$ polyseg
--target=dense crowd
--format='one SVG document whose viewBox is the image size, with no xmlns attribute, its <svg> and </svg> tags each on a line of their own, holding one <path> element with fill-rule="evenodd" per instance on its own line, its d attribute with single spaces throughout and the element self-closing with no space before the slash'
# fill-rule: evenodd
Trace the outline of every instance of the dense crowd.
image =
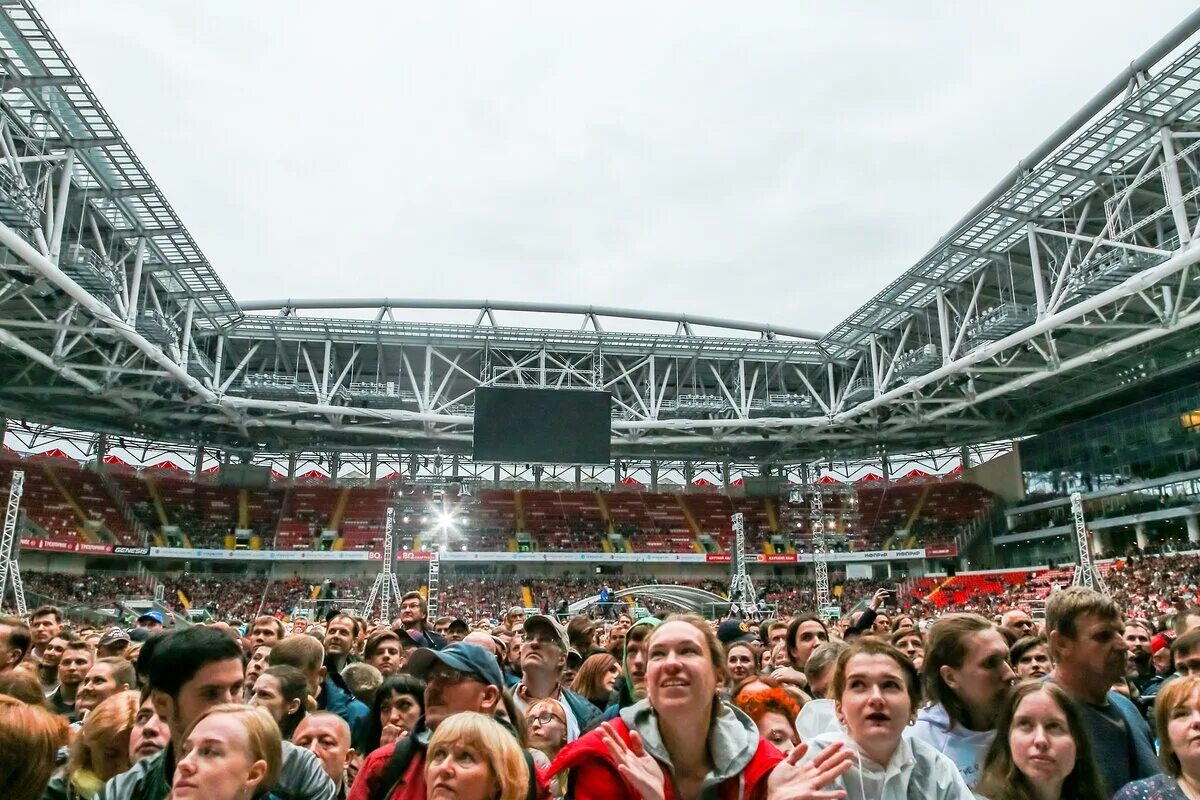
<svg viewBox="0 0 1200 800">
<path fill-rule="evenodd" d="M 255 798 L 306 800 L 519 800 L 523 798 L 821 800 L 1138 798 L 1195 798 L 1200 781 L 1200 607 L 1190 592 L 1197 566 L 1155 557 L 1122 566 L 1124 608 L 1096 589 L 1053 587 L 1037 620 L 1015 603 L 986 613 L 941 610 L 851 581 L 842 586 L 849 613 L 830 621 L 802 611 L 759 619 L 713 619 L 623 602 L 602 583 L 600 602 L 581 615 L 565 607 L 594 586 L 586 575 L 532 582 L 547 609 L 494 606 L 513 584 L 497 577 L 448 581 L 438 617 L 431 619 L 422 593 L 407 592 L 394 619 L 367 619 L 335 609 L 320 617 L 275 611 L 243 617 L 273 593 L 306 591 L 299 578 L 260 584 L 249 601 L 239 580 L 182 578 L 177 587 L 200 596 L 204 584 L 225 597 L 216 623 L 165 628 L 163 614 L 152 609 L 124 625 L 69 623 L 57 606 L 39 606 L 26 618 L 0 617 L 0 785 L 13 800 L 248 800 Z M 83 579 L 44 575 L 45 587 L 100 605 L 143 587 L 133 575 Z M 770 585 L 763 593 L 807 601 L 806 590 Z"/>
</svg>

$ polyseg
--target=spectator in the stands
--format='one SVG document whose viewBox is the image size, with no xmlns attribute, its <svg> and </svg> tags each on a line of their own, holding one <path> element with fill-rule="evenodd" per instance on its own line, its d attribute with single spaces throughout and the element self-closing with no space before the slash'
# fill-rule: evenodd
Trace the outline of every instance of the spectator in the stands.
<svg viewBox="0 0 1200 800">
<path fill-rule="evenodd" d="M 60 660 L 58 670 L 58 686 L 47 698 L 54 712 L 67 717 L 71 723 L 79 719 L 75 709 L 75 703 L 78 690 L 93 663 L 92 650 L 84 641 L 74 641 L 68 643 Z"/>
<path fill-rule="evenodd" d="M 369 707 L 374 703 L 375 694 L 385 678 L 373 665 L 362 662 L 356 662 L 347 665 L 342 671 L 341 676 L 354 697 Z"/>
<path fill-rule="evenodd" d="M 170 733 L 167 721 L 156 712 L 148 690 L 141 693 L 140 705 L 130 734 L 129 747 L 130 764 L 135 764 L 158 753 L 166 747 L 170 740 Z"/>
<path fill-rule="evenodd" d="M 116 657 L 125 657 L 125 653 L 131 641 L 129 634 L 121 628 L 113 627 L 104 633 L 99 640 L 96 650 L 97 659 Z"/>
<path fill-rule="evenodd" d="M 363 658 L 364 662 L 376 668 L 385 679 L 401 670 L 404 665 L 403 655 L 399 636 L 389 628 L 382 628 L 372 632 L 367 639 L 363 651 Z"/>
<path fill-rule="evenodd" d="M 424 682 L 408 674 L 398 674 L 385 680 L 377 692 L 366 725 L 362 743 L 363 752 L 369 753 L 382 746 L 393 743 L 415 729 L 424 712 Z"/>
<path fill-rule="evenodd" d="M 251 655 L 246 665 L 245 672 L 244 698 L 248 701 L 253 692 L 254 685 L 258 678 L 268 666 L 272 645 L 263 644 L 253 648 Z"/>
<path fill-rule="evenodd" d="M 562 686 L 562 676 L 569 644 L 566 631 L 556 620 L 546 615 L 534 615 L 527 618 L 524 624 L 525 640 L 521 648 L 522 679 L 513 690 L 512 697 L 519 711 L 525 713 L 535 701 L 549 698 L 557 700 L 562 704 L 566 715 L 567 743 L 599 724 L 601 716 L 590 701 Z"/>
<path fill-rule="evenodd" d="M 62 629 L 63 618 L 62 611 L 57 607 L 50 605 L 39 606 L 32 614 L 28 626 L 31 633 L 32 643 L 31 656 L 39 662 L 46 646 Z"/>
<path fill-rule="evenodd" d="M 47 695 L 51 693 L 58 687 L 58 667 L 68 644 L 77 641 L 78 637 L 71 630 L 63 629 L 56 634 L 44 648 L 37 668 L 38 676 Z"/>
<path fill-rule="evenodd" d="M 530 796 L 535 782 L 532 778 L 530 764 L 518 741 L 509 734 L 505 727 L 490 716 L 474 713 L 464 713 L 452 717 L 436 730 L 430 739 L 424 765 L 424 785 L 429 788 L 429 800 L 452 798 L 456 800 L 520 800 Z"/>
<path fill-rule="evenodd" d="M 46 706 L 45 694 L 38 679 L 30 670 L 22 668 L 0 671 L 0 695 L 7 695 L 28 704 Z"/>
<path fill-rule="evenodd" d="M 306 677 L 311 694 L 315 697 L 318 709 L 331 711 L 346 720 L 352 731 L 353 742 L 357 748 L 364 726 L 364 721 L 368 714 L 368 708 L 354 697 L 339 674 L 326 668 L 324 650 L 319 642 L 307 634 L 287 636 L 272 649 L 269 659 L 270 666 L 285 664 L 299 669 Z"/>
<path fill-rule="evenodd" d="M 348 766 L 355 758 L 356 752 L 351 746 L 351 733 L 349 727 L 343 719 L 332 712 L 318 711 L 303 717 L 291 737 L 292 743 L 313 753 L 321 763 L 326 774 L 337 787 L 337 798 L 344 798 L 348 788 Z"/>
<path fill-rule="evenodd" d="M 1175 620 L 1175 632 L 1177 636 L 1185 634 L 1193 630 L 1200 629 L 1200 605 L 1193 605 L 1177 613 Z"/>
<path fill-rule="evenodd" d="M 621 667 L 617 660 L 607 652 L 598 652 L 586 658 L 580 667 L 570 688 L 576 693 L 590 701 L 600 712 L 604 712 L 613 702 L 613 692 L 621 673 Z"/>
<path fill-rule="evenodd" d="M 290 738 L 299 723 L 308 713 L 311 696 L 306 675 L 294 667 L 286 665 L 277 665 L 268 668 L 257 679 L 249 704 L 266 709 L 279 727 L 284 738 Z"/>
<path fill-rule="evenodd" d="M 1144 620 L 1126 619 L 1123 637 L 1128 650 L 1127 655 L 1127 677 L 1140 694 L 1141 690 L 1154 676 L 1154 669 L 1151 663 L 1151 655 L 1150 644 L 1155 632 L 1150 624 Z"/>
<path fill-rule="evenodd" d="M 132 664 L 125 659 L 109 657 L 96 660 L 87 672 L 76 693 L 75 708 L 77 717 L 82 718 L 108 698 L 116 694 L 137 688 L 136 674 Z"/>
<path fill-rule="evenodd" d="M 1177 637 L 1171 645 L 1171 647 L 1176 674 L 1180 676 L 1195 675 L 1200 675 L 1200 628 Z"/>
<path fill-rule="evenodd" d="M 925 648 L 924 637 L 921 631 L 911 627 L 898 629 L 890 635 L 890 643 L 907 656 L 918 670 L 922 669 Z"/>
<path fill-rule="evenodd" d="M 393 628 L 400 628 L 407 631 L 420 647 L 430 647 L 435 649 L 446 646 L 447 640 L 430 628 L 427 622 L 427 604 L 424 596 L 419 591 L 411 591 L 402 596 L 400 606 L 399 625 L 393 624 Z"/>
<path fill-rule="evenodd" d="M 158 754 L 139 761 L 133 768 L 109 781 L 99 796 L 99 800 L 138 800 L 163 798 L 170 791 L 187 735 L 203 716 L 240 700 L 244 680 L 241 645 L 223 632 L 212 628 L 192 627 L 171 632 L 147 645 L 154 647 L 142 655 L 149 658 L 149 689 L 155 709 L 169 726 L 171 743 Z M 295 800 L 334 800 L 335 789 L 312 754 L 285 743 L 282 769 L 272 787 Z M 262 715 L 278 736 L 278 729 L 267 712 L 238 705 L 246 712 Z"/>
<path fill-rule="evenodd" d="M 52 714 L 44 708 L 25 704 L 9 696 L 0 695 L 0 785 L 3 789 L 5 800 L 37 800 L 41 797 L 54 770 L 59 749 L 67 743 L 69 732 L 65 720 Z"/>
<path fill-rule="evenodd" d="M 567 743 L 567 712 L 558 700 L 548 698 L 532 703 L 524 713 L 524 721 L 528 730 L 529 746 L 544 753 L 551 762 Z"/>
<path fill-rule="evenodd" d="M 1049 645 L 1043 636 L 1026 636 L 1015 643 L 1010 650 L 1010 662 L 1016 674 L 1019 679 L 1042 678 L 1050 673 L 1052 666 L 1049 651 Z"/>
<path fill-rule="evenodd" d="M 152 633 L 158 632 L 164 630 L 164 619 L 162 613 L 157 610 L 149 610 L 137 618 L 136 622 L 136 626 L 144 629 Z"/>
<path fill-rule="evenodd" d="M 782 682 L 787 683 L 803 688 L 807 687 L 807 680 L 804 675 L 805 666 L 809 657 L 816 648 L 829 641 L 828 631 L 823 621 L 817 616 L 811 614 L 794 617 L 789 623 L 785 641 L 790 665 L 776 668 L 772 672 L 773 677 Z"/>
<path fill-rule="evenodd" d="M 1127 698 L 1112 690 L 1113 685 L 1125 677 L 1128 647 L 1123 637 L 1124 627 L 1121 610 L 1112 599 L 1094 590 L 1074 585 L 1051 593 L 1046 609 L 1046 626 L 1054 667 L 1050 679 L 1059 684 L 1082 708 L 1086 727 L 1108 792 L 1113 794 L 1132 781 L 1150 777 L 1161 772 L 1150 730 L 1135 705 Z"/>
<path fill-rule="evenodd" d="M 339 673 L 349 662 L 354 652 L 356 637 L 356 624 L 354 618 L 347 614 L 338 614 L 328 621 L 323 642 L 325 651 L 324 665 L 331 671 Z"/>
<path fill-rule="evenodd" d="M 586 657 L 594 649 L 595 623 L 586 616 L 578 615 L 571 618 L 566 624 L 566 631 L 570 649 L 574 649 L 582 656 Z"/>
<path fill-rule="evenodd" d="M 274 616 L 266 615 L 260 615 L 254 620 L 249 638 L 251 650 L 260 646 L 272 646 L 285 636 L 285 628 L 283 622 Z"/>
<path fill-rule="evenodd" d="M 911 737 L 925 742 L 951 759 L 968 785 L 973 787 L 980 777 L 988 749 L 996 734 L 995 721 L 1002 699 L 1016 677 L 1008 662 L 1009 648 L 999 629 L 983 616 L 964 613 L 952 613 L 938 618 L 928 631 L 927 646 L 922 671 L 926 695 L 933 704 L 918 713 L 916 723 L 908 732 Z"/>
<path fill-rule="evenodd" d="M 17 617 L 5 616 L 0 616 L 0 672 L 16 668 L 27 657 L 31 647 L 31 632 L 27 625 Z"/>
<path fill-rule="evenodd" d="M 131 767 L 129 741 L 138 714 L 139 696 L 136 691 L 124 691 L 113 695 L 96 705 L 83 722 L 70 748 L 70 754 L 66 765 L 50 782 L 42 800 L 67 800 L 71 798 L 94 798 L 105 782 Z"/>
<path fill-rule="evenodd" d="M 752 643 L 744 641 L 735 641 L 725 646 L 726 669 L 728 673 L 730 688 L 742 680 L 753 675 L 757 674 L 756 665 L 756 656 Z"/>
<path fill-rule="evenodd" d="M 203 712 L 185 736 L 171 787 L 171 800 L 241 800 L 265 795 L 268 788 L 275 794 L 274 788 L 282 779 L 287 767 L 279 730 L 264 709 L 228 704 L 211 708 Z M 334 786 L 322 770 L 320 776 L 330 789 Z M 308 753 L 293 746 L 293 751 Z"/>
<path fill-rule="evenodd" d="M 1037 632 L 1036 624 L 1032 618 L 1026 611 L 1019 609 L 1013 609 L 1003 614 L 1001 618 L 1001 627 L 1014 631 L 1018 639 L 1033 635 Z"/>
<path fill-rule="evenodd" d="M 410 659 L 408 668 L 413 675 L 425 680 L 425 712 L 423 718 L 409 734 L 372 752 L 362 765 L 346 800 L 426 800 L 426 746 L 433 743 L 426 731 L 437 731 L 443 722 L 471 711 L 493 716 L 503 707 L 504 680 L 494 657 L 476 645 L 456 642 L 440 651 L 426 648 L 417 651 Z M 397 785 L 389 776 L 393 770 L 393 759 L 402 745 L 403 780 Z M 514 732 L 513 742 L 520 743 Z"/>
</svg>

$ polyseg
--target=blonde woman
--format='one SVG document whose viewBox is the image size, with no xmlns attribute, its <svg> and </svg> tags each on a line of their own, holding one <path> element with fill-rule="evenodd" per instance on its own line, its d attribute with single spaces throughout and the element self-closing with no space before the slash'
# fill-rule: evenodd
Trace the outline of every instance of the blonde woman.
<svg viewBox="0 0 1200 800">
<path fill-rule="evenodd" d="M 138 691 L 122 691 L 103 700 L 88 713 L 71 747 L 67 765 L 51 779 L 42 800 L 91 800 L 97 796 L 106 781 L 130 768 L 129 738 L 135 723 L 140 703 Z"/>
<path fill-rule="evenodd" d="M 489 716 L 473 712 L 464 712 L 447 717 L 436 728 L 428 744 L 425 766 L 426 800 L 524 800 L 530 788 L 530 770 L 527 757 L 512 733 Z"/>
<path fill-rule="evenodd" d="M 264 795 L 277 783 L 282 760 L 281 736 L 277 724 L 264 708 L 222 703 L 201 715 L 186 733 L 174 774 L 171 795 L 172 800 L 247 800 Z"/>
</svg>

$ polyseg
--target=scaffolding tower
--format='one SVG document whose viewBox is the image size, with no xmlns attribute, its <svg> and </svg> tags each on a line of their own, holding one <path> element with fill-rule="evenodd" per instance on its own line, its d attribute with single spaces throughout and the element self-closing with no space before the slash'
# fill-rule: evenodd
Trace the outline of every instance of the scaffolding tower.
<svg viewBox="0 0 1200 800">
<path fill-rule="evenodd" d="M 0 606 L 3 606 L 9 584 L 12 586 L 16 611 L 19 616 L 26 615 L 27 609 L 18 562 L 20 548 L 17 533 L 20 500 L 22 496 L 25 473 L 21 470 L 14 470 L 12 474 L 9 497 L 5 515 L 2 535 L 0 535 Z"/>
<path fill-rule="evenodd" d="M 825 520 L 823 500 L 819 483 L 814 483 L 809 505 L 817 601 L 817 613 L 824 617 L 832 601 L 828 576 L 828 565 L 825 559 Z"/>
<path fill-rule="evenodd" d="M 362 615 L 369 618 L 378 598 L 381 619 L 386 623 L 390 622 L 390 603 L 393 596 L 398 599 L 401 595 L 394 570 L 394 528 L 396 511 L 394 505 L 389 505 L 386 512 L 383 560 L 380 572 L 377 576 L 370 591 Z"/>
<path fill-rule="evenodd" d="M 737 613 L 744 617 L 757 617 L 759 610 L 758 598 L 746 565 L 745 528 L 743 512 L 732 514 L 731 521 L 735 539 L 735 547 L 732 559 L 732 570 L 729 597 L 731 614 Z"/>
<path fill-rule="evenodd" d="M 1085 586 L 1107 595 L 1109 594 L 1105 582 L 1096 568 L 1091 556 L 1091 544 L 1083 509 L 1082 494 L 1077 491 L 1070 495 L 1071 507 L 1075 528 L 1078 563 L 1072 583 L 1075 586 Z"/>
</svg>

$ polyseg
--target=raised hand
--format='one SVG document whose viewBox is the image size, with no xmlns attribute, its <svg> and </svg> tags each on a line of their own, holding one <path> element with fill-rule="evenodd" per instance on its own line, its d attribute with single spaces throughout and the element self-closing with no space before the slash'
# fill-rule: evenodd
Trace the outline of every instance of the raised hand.
<svg viewBox="0 0 1200 800">
<path fill-rule="evenodd" d="M 785 760 L 776 765 L 768 781 L 767 800 L 844 800 L 846 792 L 840 789 L 826 789 L 830 784 L 848 770 L 853 762 L 853 753 L 838 741 L 826 749 L 812 760 L 803 764 L 799 763 L 808 750 L 808 746 L 802 743 L 793 750 Z"/>
<path fill-rule="evenodd" d="M 664 775 L 661 767 L 655 759 L 646 753 L 642 739 L 637 731 L 631 731 L 630 744 L 626 744 L 616 732 L 611 722 L 604 722 L 600 727 L 600 735 L 616 765 L 619 773 L 638 793 L 642 800 L 665 800 Z"/>
<path fill-rule="evenodd" d="M 390 744 L 405 736 L 408 732 L 405 728 L 391 724 L 383 726 L 380 738 L 380 746 Z"/>
</svg>

